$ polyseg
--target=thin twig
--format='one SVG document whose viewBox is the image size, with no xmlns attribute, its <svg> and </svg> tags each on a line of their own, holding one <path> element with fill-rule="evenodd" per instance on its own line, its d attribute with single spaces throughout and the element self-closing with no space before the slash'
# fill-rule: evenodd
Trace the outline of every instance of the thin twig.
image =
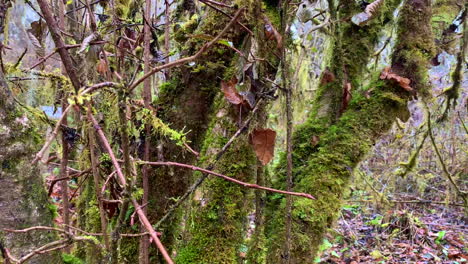
<svg viewBox="0 0 468 264">
<path fill-rule="evenodd" d="M 244 123 L 228 141 L 223 147 L 215 156 L 215 160 L 205 168 L 208 170 L 213 170 L 215 163 L 219 160 L 229 147 L 241 134 L 248 126 L 258 110 L 261 104 L 263 99 L 260 99 L 257 103 L 249 117 L 248 117 Z M 209 174 L 204 174 L 199 178 L 197 179 L 177 201 L 177 202 L 170 207 L 167 211 L 165 215 L 155 224 L 155 228 L 157 228 L 165 221 L 170 217 L 175 210 L 177 208 L 201 185 L 208 175 Z"/>
<path fill-rule="evenodd" d="M 199 0 L 202 2 L 213 9 L 230 18 L 231 19 L 233 19 L 233 17 L 222 10 L 212 5 L 213 4 L 221 4 L 219 3 L 213 3 L 212 1 L 208 0 Z M 242 23 L 238 21 L 237 20 L 237 24 L 238 24 L 243 28 L 252 36 L 255 34 L 247 27 Z M 226 6 L 229 7 L 231 6 Z"/>
<path fill-rule="evenodd" d="M 63 112 L 61 117 L 57 123 L 52 133 L 49 137 L 40 151 L 36 154 L 35 158 L 32 162 L 32 164 L 36 164 L 43 156 L 45 152 L 46 152 L 50 145 L 57 135 L 61 126 L 65 119 L 68 111 L 72 108 L 72 105 L 69 105 Z"/>
<path fill-rule="evenodd" d="M 48 196 L 52 195 L 53 189 L 56 183 L 61 181 L 70 179 L 79 177 L 90 172 L 91 170 L 92 169 L 87 169 L 87 170 L 71 175 L 64 177 L 57 178 L 52 180 L 48 190 Z"/>
<path fill-rule="evenodd" d="M 440 164 L 444 173 L 449 180 L 452 185 L 455 189 L 458 195 L 462 198 L 464 202 L 465 209 L 468 213 L 468 196 L 466 192 L 461 191 L 459 187 L 456 183 L 450 172 L 449 172 L 444 160 L 436 143 L 435 140 L 432 130 L 431 123 L 431 114 L 427 106 L 427 104 L 425 107 L 427 112 L 428 120 L 427 119 L 428 124 L 428 128 L 429 134 L 430 139 L 437 156 Z"/>
<path fill-rule="evenodd" d="M 143 164 L 159 166 L 172 166 L 185 168 L 204 173 L 213 175 L 231 182 L 248 188 L 258 189 L 276 193 L 279 193 L 294 196 L 304 197 L 310 199 L 316 199 L 312 195 L 304 193 L 292 192 L 280 190 L 263 186 L 260 186 L 256 184 L 248 183 L 229 177 L 225 175 L 195 166 L 191 165 L 174 162 L 159 162 L 139 161 L 138 164 Z"/>
<path fill-rule="evenodd" d="M 59 51 L 57 50 L 59 49 L 53 49 L 55 50 L 45 56 L 32 66 L 28 69 L 30 70 L 34 69 L 34 68 L 43 63 L 52 56 Z M 71 45 L 65 45 L 65 48 L 68 49 L 81 47 L 82 44 L 75 44 Z M 88 45 L 98 45 L 107 43 L 107 41 L 95 41 L 93 42 L 92 42 Z"/>
</svg>

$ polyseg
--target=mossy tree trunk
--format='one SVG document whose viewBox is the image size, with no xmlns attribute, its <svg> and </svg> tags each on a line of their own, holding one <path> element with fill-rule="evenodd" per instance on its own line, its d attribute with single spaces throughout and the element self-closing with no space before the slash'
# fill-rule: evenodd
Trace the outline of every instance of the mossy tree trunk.
<svg viewBox="0 0 468 264">
<path fill-rule="evenodd" d="M 341 99 L 341 95 L 335 94 L 323 105 L 331 110 L 323 111 L 328 115 L 321 115 L 321 110 L 324 101 L 320 100 L 309 120 L 295 132 L 295 147 L 293 155 L 296 161 L 294 172 L 295 191 L 312 193 L 318 200 L 294 199 L 292 215 L 293 219 L 292 233 L 294 242 L 291 250 L 290 263 L 313 263 L 324 235 L 333 224 L 341 207 L 341 200 L 347 188 L 353 169 L 370 149 L 376 140 L 389 129 L 397 116 L 405 121 L 408 117 L 406 104 L 411 95 L 397 85 L 376 79 L 367 89 L 373 89 L 368 100 L 361 91 L 353 93 L 353 99 L 344 114 L 334 122 L 328 122 L 335 117 L 332 110 L 338 108 L 329 103 Z M 433 39 L 430 26 L 431 12 L 431 4 L 429 0 L 406 0 L 400 14 L 397 43 L 392 58 L 392 71 L 411 80 L 411 86 L 420 94 L 428 94 L 426 70 L 427 61 L 434 56 Z M 348 72 L 345 77 L 355 87 L 368 58 L 375 42 L 369 42 L 364 53 L 355 42 L 361 42 L 369 35 L 361 33 L 367 28 L 358 28 L 354 25 L 346 25 L 345 27 L 356 28 L 356 34 L 343 34 L 338 52 L 342 54 L 342 63 L 340 67 L 331 66 L 339 71 Z M 270 240 L 268 263 L 280 263 L 282 258 L 281 249 L 284 239 L 284 217 L 285 199 L 275 196 L 270 199 L 270 207 L 271 219 L 267 220 L 267 236 Z M 310 142 L 315 135 L 321 135 L 317 145 L 312 146 Z M 322 97 L 328 91 L 320 91 L 318 98 Z M 320 122 L 321 116 L 328 116 L 328 118 Z M 367 29 L 370 35 L 376 29 Z M 279 173 L 285 174 L 281 166 Z M 332 125 L 324 125 L 323 121 Z"/>
<path fill-rule="evenodd" d="M 186 219 L 184 223 L 185 229 L 177 251 L 176 263 L 243 263 L 248 256 L 251 261 L 261 261 L 265 255 L 260 252 L 247 252 L 249 246 L 262 247 L 263 241 L 257 237 L 249 239 L 259 239 L 254 243 L 249 243 L 247 232 L 250 225 L 248 215 L 255 211 L 255 199 L 254 192 L 246 188 L 216 177 L 208 176 L 192 197 Z M 238 130 L 249 114 L 245 107 L 241 108 L 228 102 L 224 95 L 219 92 L 214 101 L 210 117 L 210 124 L 203 138 L 200 166 L 206 167 L 213 163 L 214 170 L 230 177 L 246 182 L 255 183 L 263 172 L 263 168 L 259 165 L 253 149 L 249 141 L 249 133 L 254 129 L 263 128 L 266 120 L 266 106 L 265 97 L 259 104 L 247 128 L 221 156 L 217 156 L 225 145 Z M 246 15 L 249 19 L 249 25 L 254 33 L 241 49 L 246 55 L 251 53 L 260 58 L 265 58 L 268 62 L 254 62 L 252 66 L 253 70 L 259 76 L 244 76 L 243 84 L 240 89 L 249 91 L 254 93 L 258 102 L 261 93 L 272 88 L 264 86 L 263 79 L 275 79 L 279 62 L 277 45 L 276 41 L 268 41 L 264 35 L 265 22 L 263 16 L 262 1 L 250 1 Z M 231 61 L 231 71 L 224 77 L 227 83 L 235 76 L 240 80 L 244 74 L 245 66 L 242 62 L 244 58 Z M 269 20 L 277 22 L 278 10 L 273 6 L 271 10 Z M 196 172 L 193 178 L 198 179 L 203 176 Z"/>
<path fill-rule="evenodd" d="M 200 189 L 195 192 L 192 203 L 192 207 L 185 224 L 187 228 L 187 233 L 184 238 L 176 259 L 176 263 L 237 263 L 240 258 L 240 251 L 243 240 L 243 235 L 247 225 L 246 218 L 253 201 L 253 192 L 243 187 L 221 179 L 208 176 Z M 256 175 L 256 158 L 248 141 L 247 135 L 243 135 L 228 149 L 224 155 L 216 164 L 216 171 L 245 182 L 253 182 Z M 216 154 L 226 143 L 229 139 L 238 129 L 236 122 L 232 120 L 233 106 L 228 103 L 222 95 L 217 97 L 216 117 L 212 121 L 204 143 L 204 149 L 202 154 L 208 163 L 214 159 Z M 197 172 L 194 176 L 201 177 Z"/>
<path fill-rule="evenodd" d="M 6 82 L 2 68 L 0 74 L 0 248 L 9 250 L 14 257 L 19 258 L 27 254 L 33 249 L 57 239 L 56 235 L 44 231 L 32 232 L 25 234 L 14 234 L 1 231 L 5 229 L 20 229 L 38 225 L 49 226 L 53 224 L 53 214 L 45 191 L 44 180 L 38 166 L 31 163 L 41 141 L 40 136 L 37 132 L 35 127 L 28 118 L 17 106 Z M 57 252 L 33 257 L 27 262 L 36 264 L 45 263 L 59 263 L 60 259 Z M 11 4 L 9 1 L 0 1 L 0 32 L 3 32 L 4 25 L 8 23 L 6 13 Z M 1 256 L 0 263 L 4 262 Z"/>
<path fill-rule="evenodd" d="M 233 50 L 225 46 L 218 44 L 213 46 L 192 65 L 186 65 L 171 69 L 171 78 L 160 86 L 160 92 L 157 99 L 154 103 L 158 106 L 158 117 L 175 129 L 186 132 L 190 147 L 199 151 L 203 144 L 203 138 L 209 126 L 210 117 L 214 110 L 213 104 L 215 96 L 220 92 L 220 81 L 232 75 L 233 67 L 238 58 Z M 148 216 L 155 222 L 159 221 L 178 197 L 182 196 L 186 192 L 191 180 L 192 173 L 186 169 L 162 167 L 158 168 L 149 168 L 149 183 L 150 187 Z M 174 38 L 181 51 L 181 57 L 190 56 L 196 53 L 207 41 L 202 38 L 191 38 L 190 35 L 199 36 L 203 35 L 215 37 L 226 25 L 231 19 L 217 11 L 206 6 L 199 18 L 193 16 L 174 32 Z M 163 137 L 155 136 L 151 140 L 152 161 L 175 161 L 187 164 L 193 164 L 197 160 L 196 156 Z M 164 244 L 170 251 L 176 238 L 180 222 L 180 214 L 176 213 L 162 227 Z M 249 33 L 236 24 L 221 39 L 231 42 L 238 49 Z M 181 15 L 185 12 L 192 13 L 191 10 L 175 11 L 175 15 Z M 243 2 L 239 3 L 239 8 L 247 8 L 249 3 Z M 247 23 L 242 14 L 240 21 Z M 247 9 L 244 14 L 248 13 Z"/>
</svg>

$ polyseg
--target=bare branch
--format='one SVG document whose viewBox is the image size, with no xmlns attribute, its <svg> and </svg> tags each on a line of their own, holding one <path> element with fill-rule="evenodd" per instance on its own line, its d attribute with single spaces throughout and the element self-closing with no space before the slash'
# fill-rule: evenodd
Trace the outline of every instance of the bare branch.
<svg viewBox="0 0 468 264">
<path fill-rule="evenodd" d="M 105 135 L 104 134 L 97 121 L 91 113 L 92 112 L 88 111 L 88 117 L 91 122 L 96 130 L 98 135 L 110 157 L 113 164 L 116 170 L 117 175 L 121 185 L 126 186 L 127 182 L 123 174 L 120 166 Z M 146 228 L 153 240 L 153 241 L 164 257 L 166 261 L 170 264 L 174 263 L 165 249 L 157 235 L 157 232 L 153 228 L 149 222 L 147 218 L 141 209 L 137 201 L 132 197 L 131 198 L 132 202 L 144 227 Z"/>
<path fill-rule="evenodd" d="M 52 133 L 47 140 L 41 150 L 37 153 L 35 158 L 32 162 L 32 164 L 36 164 L 43 156 L 45 152 L 46 152 L 50 145 L 57 135 L 61 126 L 65 119 L 68 111 L 71 109 L 72 105 L 69 105 L 63 112 L 61 117 L 57 123 Z"/>
<path fill-rule="evenodd" d="M 143 164 L 161 166 L 170 166 L 181 167 L 213 175 L 226 180 L 245 187 L 250 188 L 263 190 L 271 192 L 278 193 L 295 196 L 304 197 L 310 199 L 316 199 L 312 195 L 304 193 L 293 192 L 285 191 L 267 187 L 261 186 L 254 184 L 248 183 L 229 177 L 225 175 L 195 166 L 191 165 L 174 162 L 158 162 L 140 161 L 137 163 Z"/>
</svg>

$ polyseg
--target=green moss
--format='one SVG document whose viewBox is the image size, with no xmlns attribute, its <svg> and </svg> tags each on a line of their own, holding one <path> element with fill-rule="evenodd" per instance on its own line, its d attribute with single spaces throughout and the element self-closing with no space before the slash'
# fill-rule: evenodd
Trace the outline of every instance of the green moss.
<svg viewBox="0 0 468 264">
<path fill-rule="evenodd" d="M 97 204 L 97 200 L 95 195 L 94 184 L 91 179 L 84 183 L 84 188 L 81 194 L 77 204 L 78 212 L 78 223 L 79 227 L 90 232 L 101 232 L 101 226 L 99 208 Z M 85 262 L 90 264 L 95 263 L 99 263 L 102 259 L 102 257 L 105 252 L 101 252 L 100 250 L 90 243 L 86 243 L 81 246 L 74 252 L 77 257 L 85 260 Z"/>
<path fill-rule="evenodd" d="M 202 189 L 196 194 L 192 205 L 193 209 L 187 223 L 189 235 L 189 241 L 179 249 L 175 262 L 180 263 L 237 263 L 239 256 L 239 251 L 243 243 L 243 235 L 248 208 L 251 206 L 252 194 L 250 190 L 238 185 L 216 177 L 209 176 L 205 181 Z M 243 181 L 252 182 L 257 161 L 252 149 L 248 142 L 246 136 L 242 136 L 236 144 L 232 145 L 216 164 L 216 171 Z M 203 163 L 207 164 L 214 158 L 214 154 L 228 141 L 230 135 L 234 134 L 237 129 L 236 122 L 228 113 L 234 111 L 233 106 L 226 102 L 223 96 L 219 96 L 216 101 L 217 105 L 215 114 L 225 113 L 223 116 L 219 115 L 213 119 L 205 139 L 202 154 L 205 158 Z"/>
<path fill-rule="evenodd" d="M 85 262 L 79 258 L 71 254 L 62 253 L 62 260 L 64 264 L 84 264 Z"/>
</svg>

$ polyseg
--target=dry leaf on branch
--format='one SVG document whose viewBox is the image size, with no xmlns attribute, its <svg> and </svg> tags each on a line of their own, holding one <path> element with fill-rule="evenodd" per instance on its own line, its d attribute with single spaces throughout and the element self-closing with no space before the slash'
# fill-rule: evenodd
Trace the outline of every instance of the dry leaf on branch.
<svg viewBox="0 0 468 264">
<path fill-rule="evenodd" d="M 269 129 L 255 129 L 250 135 L 250 142 L 252 145 L 256 154 L 257 158 L 261 161 L 262 165 L 266 165 L 270 162 L 274 155 L 274 150 L 276 135 L 276 131 Z"/>
<path fill-rule="evenodd" d="M 242 97 L 238 92 L 236 88 L 237 80 L 238 79 L 234 78 L 228 81 L 221 81 L 221 88 L 224 94 L 226 99 L 231 103 L 235 105 L 239 105 L 243 102 L 243 98 Z"/>
<path fill-rule="evenodd" d="M 380 79 L 385 80 L 385 79 L 390 80 L 392 80 L 398 83 L 398 85 L 407 91 L 410 92 L 414 91 L 413 89 L 410 85 L 411 80 L 407 78 L 400 76 L 397 74 L 392 72 L 391 68 L 389 67 L 385 67 L 380 76 Z"/>
<path fill-rule="evenodd" d="M 107 64 L 105 60 L 104 59 L 100 59 L 97 64 L 96 67 L 97 72 L 102 76 L 106 76 L 108 67 L 107 68 Z"/>
<path fill-rule="evenodd" d="M 328 67 L 322 72 L 321 80 L 320 78 L 320 83 L 321 85 L 325 85 L 334 81 L 335 80 L 335 76 L 334 73 L 329 70 Z"/>
<path fill-rule="evenodd" d="M 271 40 L 274 37 L 276 40 L 277 44 L 277 48 L 280 49 L 283 47 L 283 39 L 281 35 L 275 28 L 272 24 L 270 20 L 265 16 L 264 15 L 265 27 L 265 36 L 267 40 Z"/>
<path fill-rule="evenodd" d="M 30 24 L 31 28 L 26 30 L 28 37 L 30 40 L 32 45 L 33 45 L 37 55 L 41 57 L 45 56 L 45 48 L 44 44 L 46 29 L 47 27 L 45 23 L 40 19 L 41 20 L 35 21 Z"/>
<path fill-rule="evenodd" d="M 90 43 L 96 39 L 97 39 L 97 35 L 94 33 L 91 34 L 82 40 L 84 41 L 82 42 L 79 50 L 78 53 L 82 53 L 86 51 L 90 45 Z"/>
<path fill-rule="evenodd" d="M 378 12 L 381 8 L 384 2 L 384 0 L 377 0 L 373 2 L 366 6 L 365 11 L 357 14 L 352 17 L 352 22 L 359 26 L 364 25 L 376 16 Z"/>
<path fill-rule="evenodd" d="M 340 113 L 343 113 L 347 108 L 352 97 L 351 93 L 351 89 L 352 89 L 351 83 L 347 82 L 344 86 L 343 88 L 342 105 L 340 111 Z"/>
</svg>

